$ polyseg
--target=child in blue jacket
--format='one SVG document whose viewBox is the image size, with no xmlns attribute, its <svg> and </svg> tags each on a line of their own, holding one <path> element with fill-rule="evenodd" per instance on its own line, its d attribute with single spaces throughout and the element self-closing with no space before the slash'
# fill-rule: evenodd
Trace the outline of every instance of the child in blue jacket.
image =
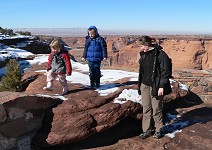
<svg viewBox="0 0 212 150">
<path fill-rule="evenodd" d="M 86 36 L 85 46 L 83 55 L 82 59 L 83 61 L 87 60 L 88 62 L 89 69 L 90 85 L 93 88 L 98 88 L 100 85 L 100 81 L 101 73 L 100 69 L 101 63 L 102 60 L 106 60 L 107 58 L 107 45 L 104 38 L 99 35 L 98 32 L 97 28 L 94 26 L 90 26 L 88 29 L 88 36 Z"/>
</svg>

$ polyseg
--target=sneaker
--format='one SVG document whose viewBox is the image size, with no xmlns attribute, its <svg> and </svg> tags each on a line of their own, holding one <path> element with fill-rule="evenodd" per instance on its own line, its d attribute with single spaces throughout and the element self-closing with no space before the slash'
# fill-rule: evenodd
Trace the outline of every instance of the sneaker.
<svg viewBox="0 0 212 150">
<path fill-rule="evenodd" d="M 153 134 L 152 133 L 151 131 L 146 131 L 148 132 L 144 132 L 139 135 L 139 136 L 141 139 L 145 139 Z"/>
<path fill-rule="evenodd" d="M 47 87 L 43 87 L 43 90 L 52 91 L 52 88 Z"/>
<path fill-rule="evenodd" d="M 161 137 L 163 136 L 161 132 L 154 132 L 156 133 L 152 136 L 157 139 L 163 138 Z"/>
</svg>

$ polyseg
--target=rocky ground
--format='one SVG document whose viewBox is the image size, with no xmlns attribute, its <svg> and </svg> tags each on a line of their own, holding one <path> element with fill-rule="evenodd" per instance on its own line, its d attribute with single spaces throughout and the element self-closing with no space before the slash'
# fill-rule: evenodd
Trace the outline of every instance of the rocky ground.
<svg viewBox="0 0 212 150">
<path fill-rule="evenodd" d="M 166 149 L 170 150 L 175 149 L 179 150 L 186 149 L 196 149 L 198 150 L 211 148 L 212 132 L 212 106 L 210 102 L 204 103 L 197 94 L 192 93 L 173 102 L 166 103 L 164 109 L 164 114 L 168 113 L 181 115 L 180 119 L 170 123 L 169 126 L 183 122 L 188 122 L 188 126 L 177 127 L 179 130 L 173 138 L 166 136 L 161 139 L 155 139 L 151 137 L 144 140 L 140 139 L 138 135 L 141 133 L 141 120 L 137 119 L 142 117 L 142 114 L 137 110 L 140 110 L 141 106 L 130 103 L 125 104 L 124 106 L 116 105 L 115 106 L 110 103 L 118 94 L 123 89 L 129 86 L 136 89 L 136 83 L 130 83 L 120 86 L 120 91 L 105 97 L 100 97 L 95 91 L 88 89 L 84 90 L 84 86 L 77 84 L 69 84 L 70 93 L 64 97 L 68 99 L 52 109 L 46 111 L 44 118 L 42 127 L 33 139 L 32 143 L 33 145 L 33 149 L 50 149 L 67 150 L 71 149 L 75 150 L 82 149 L 107 150 L 116 149 L 133 149 L 138 150 L 142 149 L 146 150 L 151 149 Z M 30 94 L 34 94 L 38 93 L 43 94 L 53 95 L 61 92 L 61 89 L 55 88 L 53 92 L 43 91 L 42 88 L 45 84 L 45 76 L 38 74 L 38 78 L 27 87 L 25 93 Z M 34 72 L 30 72 L 25 77 L 33 76 Z M 119 83 L 126 83 L 126 80 L 120 80 Z M 40 67 L 36 66 L 31 68 L 37 70 Z M 134 115 L 135 113 L 141 115 L 140 117 Z M 56 88 L 60 84 L 56 82 Z M 175 129 L 168 131 L 172 133 Z"/>
<path fill-rule="evenodd" d="M 188 94 L 176 90 L 166 99 L 168 100 L 164 105 L 164 116 L 168 113 L 173 115 L 177 114 L 181 116 L 175 120 L 169 120 L 164 132 L 166 133 L 178 131 L 173 138 L 166 136 L 158 140 L 151 137 L 143 140 L 138 137 L 141 131 L 142 105 L 129 101 L 124 104 L 116 104 L 112 103 L 114 98 L 124 89 L 130 88 L 135 90 L 137 87 L 136 82 L 129 82 L 128 79 L 122 79 L 113 83 L 119 83 L 119 90 L 107 96 L 99 96 L 97 92 L 93 90 L 85 88 L 83 85 L 70 83 L 68 84 L 70 91 L 68 95 L 63 97 L 67 100 L 62 101 L 57 98 L 52 100 L 50 97 L 41 97 L 36 98 L 36 94 L 43 94 L 53 96 L 62 92 L 58 81 L 55 81 L 55 87 L 52 92 L 42 90 L 46 83 L 46 77 L 43 73 L 33 72 L 36 70 L 45 69 L 44 65 L 36 65 L 31 67 L 25 74 L 23 78 L 26 82 L 25 89 L 22 93 L 1 93 L 1 122 L 0 131 L 2 140 L 5 141 L 6 136 L 9 142 L 16 140 L 20 143 L 18 139 L 14 139 L 13 135 L 16 135 L 17 138 L 30 135 L 32 138 L 31 148 L 36 150 L 49 149 L 51 150 L 56 149 L 60 150 L 81 149 L 144 149 L 210 149 L 212 137 L 212 122 L 211 124 L 212 108 L 210 99 L 204 103 L 199 96 L 192 92 Z M 16 123 L 18 125 L 15 130 L 7 130 Z M 173 102 L 173 98 L 178 98 Z M 11 135 L 13 138 L 8 139 Z M 164 121 L 167 121 L 167 116 Z M 180 79 L 185 80 L 185 78 Z"/>
<path fill-rule="evenodd" d="M 26 72 L 23 78 L 25 82 L 23 92 L 19 93 L 0 93 L 1 98 L 0 117 L 1 126 L 0 127 L 0 148 L 5 147 L 11 147 L 21 143 L 19 137 L 23 138 L 27 136 L 33 137 L 31 145 L 32 149 L 39 150 L 45 149 L 56 150 L 65 150 L 92 149 L 96 150 L 127 149 L 139 150 L 160 149 L 177 150 L 188 149 L 207 150 L 211 149 L 212 133 L 212 100 L 212 71 L 209 69 L 211 64 L 209 59 L 211 40 L 209 39 L 202 40 L 196 39 L 176 39 L 178 38 L 168 39 L 163 39 L 163 46 L 169 48 L 171 43 L 175 46 L 173 50 L 176 53 L 168 52 L 174 56 L 177 52 L 177 57 L 174 58 L 174 66 L 179 68 L 173 74 L 176 80 L 186 84 L 189 88 L 189 94 L 183 91 L 176 85 L 172 94 L 168 96 L 164 105 L 164 117 L 168 114 L 181 116 L 174 120 L 169 120 L 166 116 L 163 121 L 169 124 L 164 129 L 165 134 L 177 130 L 173 138 L 166 136 L 161 139 L 155 139 L 152 137 L 143 140 L 138 137 L 141 131 L 142 105 L 130 101 L 122 105 L 112 103 L 114 98 L 118 96 L 123 89 L 131 88 L 136 89 L 137 87 L 136 82 L 129 82 L 127 78 L 113 82 L 119 86 L 119 90 L 107 96 L 102 97 L 95 91 L 84 87 L 83 85 L 70 83 L 68 84 L 70 91 L 68 95 L 64 96 L 65 100 L 42 97 L 37 98 L 36 94 L 53 95 L 61 93 L 60 85 L 58 81 L 55 82 L 55 87 L 52 92 L 42 90 L 46 83 L 46 76 L 42 73 L 35 73 L 36 70 L 45 69 L 45 65 L 34 65 Z M 108 37 L 107 41 L 111 58 L 109 62 L 105 62 L 104 68 L 120 68 L 121 63 L 124 69 L 136 72 L 139 47 L 134 43 L 135 37 Z M 84 38 L 63 38 L 64 42 L 70 45 L 76 48 L 70 52 L 79 62 L 82 53 Z M 194 59 L 189 64 L 191 68 L 206 68 L 206 70 L 180 69 L 183 68 L 181 59 L 189 60 Z M 9 130 L 13 125 L 18 125 L 13 130 Z M 180 57 L 186 55 L 186 58 Z M 16 137 L 11 137 L 15 134 Z M 31 138 L 28 138 L 29 143 Z"/>
</svg>

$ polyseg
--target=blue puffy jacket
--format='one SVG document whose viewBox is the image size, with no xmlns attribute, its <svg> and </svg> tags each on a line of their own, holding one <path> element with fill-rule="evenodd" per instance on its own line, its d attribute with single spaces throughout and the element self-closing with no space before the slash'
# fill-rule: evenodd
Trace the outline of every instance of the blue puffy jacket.
<svg viewBox="0 0 212 150">
<path fill-rule="evenodd" d="M 107 58 L 107 45 L 103 37 L 101 37 L 98 33 L 98 31 L 96 27 L 95 26 L 91 26 L 87 29 L 89 30 L 90 29 L 94 29 L 96 33 L 96 34 L 95 38 L 91 39 L 89 35 L 87 36 L 86 37 L 85 46 L 83 56 L 83 58 L 88 60 L 89 61 L 101 61 L 105 58 Z"/>
</svg>

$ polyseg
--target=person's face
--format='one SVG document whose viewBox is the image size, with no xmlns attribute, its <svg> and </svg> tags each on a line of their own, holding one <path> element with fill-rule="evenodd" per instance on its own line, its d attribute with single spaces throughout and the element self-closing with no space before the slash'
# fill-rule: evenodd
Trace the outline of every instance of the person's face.
<svg viewBox="0 0 212 150">
<path fill-rule="evenodd" d="M 61 51 L 54 48 L 51 48 L 51 51 L 55 53 L 59 53 Z"/>
<path fill-rule="evenodd" d="M 95 38 L 96 34 L 94 30 L 90 30 L 92 31 L 88 31 L 90 38 Z"/>
<path fill-rule="evenodd" d="M 145 45 L 141 45 L 140 49 L 141 47 L 141 51 L 147 52 L 149 50 L 149 46 Z"/>
</svg>

